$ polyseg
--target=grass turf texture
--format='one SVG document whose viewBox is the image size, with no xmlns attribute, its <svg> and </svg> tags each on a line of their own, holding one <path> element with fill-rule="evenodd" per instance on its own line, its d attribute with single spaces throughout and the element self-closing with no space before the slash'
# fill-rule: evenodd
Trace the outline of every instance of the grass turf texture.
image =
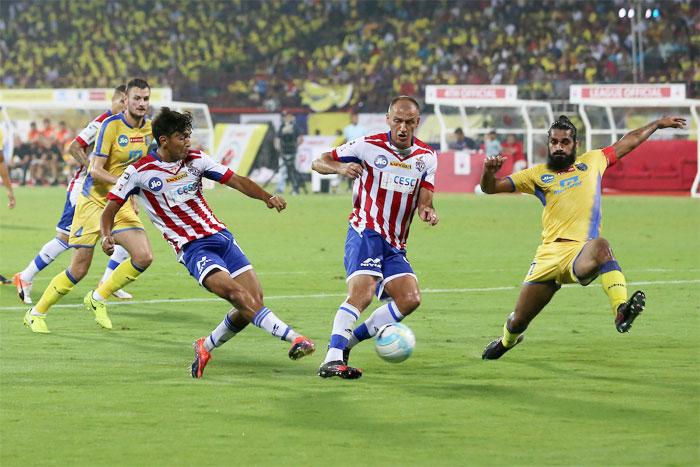
<svg viewBox="0 0 700 467">
<path fill-rule="evenodd" d="M 82 296 L 99 281 L 107 258 L 97 251 L 90 274 L 47 317 L 51 335 L 34 335 L 22 326 L 22 311 L 12 286 L 0 287 L 0 465 L 478 465 L 482 464 L 695 465 L 700 462 L 700 377 L 697 372 L 700 292 L 700 203 L 686 198 L 610 197 L 604 198 L 604 235 L 611 243 L 633 291 L 640 287 L 648 293 L 647 309 L 628 335 L 618 335 L 599 280 L 588 287 L 564 287 L 531 326 L 524 343 L 495 363 L 481 361 L 482 348 L 500 332 L 539 241 L 541 205 L 531 196 L 478 197 L 437 194 L 436 205 L 442 221 L 435 229 L 415 221 L 407 250 L 424 292 L 422 307 L 404 322 L 417 334 L 415 354 L 399 366 L 380 361 L 369 341 L 355 349 L 350 362 L 366 370 L 361 381 L 323 380 L 317 377 L 335 311 L 345 293 L 342 255 L 349 196 L 289 196 L 289 209 L 279 215 L 237 193 L 218 188 L 206 194 L 219 218 L 227 223 L 258 271 L 270 309 L 317 343 L 318 353 L 295 363 L 286 357 L 287 345 L 251 326 L 214 353 L 201 381 L 189 377 L 193 339 L 207 334 L 223 317 L 229 306 L 197 285 L 150 224 L 146 224 L 154 249 L 154 265 L 129 288 L 136 302 L 110 306 L 114 331 L 101 330 L 81 306 Z M 65 198 L 59 188 L 17 189 L 18 208 L 9 212 L 3 205 L 0 220 L 0 273 L 8 277 L 25 266 L 52 234 Z M 68 252 L 36 277 L 32 298 L 36 301 L 52 277 L 70 261 Z"/>
</svg>

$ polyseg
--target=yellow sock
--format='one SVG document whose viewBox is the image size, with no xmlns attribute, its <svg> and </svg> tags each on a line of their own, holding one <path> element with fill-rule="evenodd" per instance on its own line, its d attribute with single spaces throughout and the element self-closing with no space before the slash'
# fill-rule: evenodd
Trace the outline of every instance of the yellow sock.
<svg viewBox="0 0 700 467">
<path fill-rule="evenodd" d="M 603 289 L 607 296 L 608 296 L 613 313 L 617 314 L 617 309 L 619 305 L 627 301 L 627 290 L 625 277 L 620 270 L 611 270 L 602 274 L 601 277 Z"/>
<path fill-rule="evenodd" d="M 508 325 L 507 327 L 508 319 L 503 328 L 503 334 L 502 343 L 504 347 L 509 348 L 515 345 L 518 338 L 522 333 L 511 333 L 508 329 Z"/>
<path fill-rule="evenodd" d="M 105 298 L 109 297 L 113 293 L 118 290 L 137 279 L 137 278 L 143 271 L 140 270 L 134 267 L 130 259 L 121 263 L 112 273 L 107 280 L 102 283 L 96 290 L 96 293 Z"/>
<path fill-rule="evenodd" d="M 68 271 L 62 271 L 53 278 L 34 307 L 34 310 L 40 313 L 46 313 L 50 307 L 61 299 L 65 295 L 69 293 L 77 282 L 70 274 Z"/>
</svg>

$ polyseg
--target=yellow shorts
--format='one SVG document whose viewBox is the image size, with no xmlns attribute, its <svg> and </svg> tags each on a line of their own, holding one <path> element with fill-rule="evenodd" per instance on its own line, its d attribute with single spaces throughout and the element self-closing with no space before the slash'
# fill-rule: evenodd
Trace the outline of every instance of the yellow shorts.
<svg viewBox="0 0 700 467">
<path fill-rule="evenodd" d="M 591 282 L 595 277 L 586 279 L 583 283 L 576 276 L 573 271 L 574 262 L 585 245 L 585 242 L 575 241 L 566 241 L 564 242 L 556 242 L 541 244 L 538 248 L 525 279 L 525 283 L 537 283 L 554 281 L 557 285 L 581 282 L 584 286 Z"/>
<path fill-rule="evenodd" d="M 100 221 L 104 206 L 89 198 L 81 195 L 78 200 L 75 211 L 68 243 L 72 247 L 81 248 L 92 248 L 97 244 L 100 237 Z M 127 201 L 121 208 L 116 215 L 112 233 L 116 233 L 125 230 L 136 229 L 145 230 L 138 216 L 133 209 L 130 201 Z"/>
</svg>

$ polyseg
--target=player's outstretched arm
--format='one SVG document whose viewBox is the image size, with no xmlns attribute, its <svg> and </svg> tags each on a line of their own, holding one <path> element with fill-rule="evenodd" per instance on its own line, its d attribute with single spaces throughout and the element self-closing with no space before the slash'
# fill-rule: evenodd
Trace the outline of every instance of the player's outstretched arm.
<svg viewBox="0 0 700 467">
<path fill-rule="evenodd" d="M 286 202 L 283 197 L 277 195 L 273 195 L 267 192 L 260 186 L 256 183 L 248 178 L 234 174 L 224 183 L 228 186 L 231 187 L 252 198 L 261 200 L 266 203 L 267 207 L 271 209 L 275 209 L 279 212 L 286 208 Z"/>
<path fill-rule="evenodd" d="M 684 128 L 686 124 L 686 119 L 679 117 L 664 117 L 648 124 L 640 128 L 633 130 L 625 135 L 613 145 L 618 160 L 623 157 L 649 138 L 657 129 L 670 128 Z"/>
<path fill-rule="evenodd" d="M 313 170 L 321 174 L 336 174 L 345 176 L 352 179 L 355 179 L 361 176 L 363 171 L 362 165 L 355 162 L 345 163 L 335 160 L 330 152 L 326 152 L 319 158 L 312 161 L 312 170 Z"/>
<path fill-rule="evenodd" d="M 497 155 L 497 156 L 485 159 L 480 184 L 481 188 L 484 193 L 490 194 L 506 192 L 513 192 L 513 184 L 506 178 L 498 178 L 495 175 L 502 166 L 505 160 L 505 157 L 501 155 Z"/>
<path fill-rule="evenodd" d="M 107 255 L 111 255 L 114 251 L 115 243 L 114 239 L 111 234 L 114 223 L 115 216 L 121 207 L 117 202 L 110 200 L 107 203 L 103 211 L 100 221 L 100 228 L 102 239 L 102 244 L 101 242 L 102 249 Z"/>
</svg>

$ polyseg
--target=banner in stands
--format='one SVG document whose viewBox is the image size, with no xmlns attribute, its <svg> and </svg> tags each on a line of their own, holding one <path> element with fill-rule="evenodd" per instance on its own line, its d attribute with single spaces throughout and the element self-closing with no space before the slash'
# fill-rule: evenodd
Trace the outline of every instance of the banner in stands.
<svg viewBox="0 0 700 467">
<path fill-rule="evenodd" d="M 69 101 L 90 102 L 103 102 L 108 108 L 110 104 L 113 88 L 92 88 L 88 89 L 0 89 L 0 103 L 8 104 L 12 103 L 35 102 L 52 102 L 57 103 Z M 168 102 L 172 101 L 172 92 L 171 88 L 151 88 L 151 96 L 150 98 L 152 102 Z"/>
<path fill-rule="evenodd" d="M 214 130 L 215 134 L 214 141 L 215 148 L 214 159 L 226 166 L 230 167 L 236 173 L 243 176 L 247 176 L 257 155 L 268 128 L 268 124 L 216 124 Z"/>
<path fill-rule="evenodd" d="M 517 99 L 517 85 L 428 85 L 426 88 L 426 103 L 431 104 L 450 101 L 496 100 L 503 101 Z"/>
<path fill-rule="evenodd" d="M 589 85 L 570 85 L 570 99 L 571 103 L 580 104 L 585 104 L 591 101 L 599 101 L 604 100 L 610 103 L 623 102 L 628 103 L 637 100 L 681 100 L 685 99 L 685 84 L 593 84 Z"/>
<path fill-rule="evenodd" d="M 321 85 L 307 80 L 303 85 L 301 93 L 302 100 L 302 104 L 309 106 L 314 112 L 323 112 L 328 110 L 335 106 L 339 108 L 344 107 L 349 101 L 352 96 L 353 90 L 353 85 Z"/>
<path fill-rule="evenodd" d="M 311 164 L 313 160 L 319 157 L 325 152 L 329 151 L 336 146 L 337 136 L 304 135 L 302 142 L 298 147 L 296 163 L 296 169 L 301 173 L 311 173 Z"/>
</svg>

